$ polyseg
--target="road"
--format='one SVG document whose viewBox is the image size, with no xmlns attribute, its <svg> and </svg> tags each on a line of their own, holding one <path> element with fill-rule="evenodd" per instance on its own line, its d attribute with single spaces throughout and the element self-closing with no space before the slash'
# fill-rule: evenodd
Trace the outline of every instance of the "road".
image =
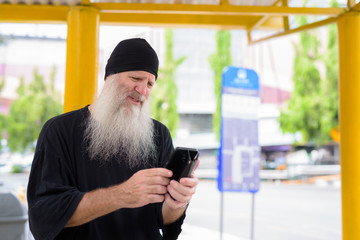
<svg viewBox="0 0 360 240">
<path fill-rule="evenodd" d="M 254 239 L 259 240 L 341 240 L 341 195 L 339 186 L 299 184 L 293 185 L 263 182 L 258 193 L 255 194 Z M 196 194 L 190 204 L 185 222 L 183 237 L 182 239 L 200 239 L 198 238 L 191 238 L 192 231 L 197 234 L 196 228 L 201 229 L 208 233 L 208 238 L 201 238 L 207 240 L 220 239 L 219 229 L 220 221 L 220 202 L 221 196 L 216 187 L 216 181 L 208 180 L 201 180 Z M 224 209 L 223 213 L 224 227 L 224 233 L 223 240 L 231 239 L 250 239 L 251 227 L 251 215 L 252 197 L 250 193 L 238 192 L 226 192 L 224 195 Z"/>
<path fill-rule="evenodd" d="M 339 186 L 299 184 L 291 185 L 287 184 L 262 182 L 259 192 L 255 194 L 254 240 L 341 240 L 341 195 Z M 183 228 L 183 233 L 180 235 L 179 240 L 192 240 L 196 239 L 213 240 L 220 240 L 219 228 L 220 222 L 220 202 L 221 196 L 216 187 L 216 181 L 212 180 L 200 180 L 196 195 L 193 198 L 189 207 Z M 250 193 L 226 192 L 224 195 L 224 212 L 223 210 L 224 229 L 223 240 L 250 240 L 252 195 Z M 22 174 L 16 175 L 0 174 L 0 182 L 4 182 L 2 188 L 13 188 L 26 187 L 27 179 L 27 174 Z M 29 235 L 27 239 L 32 239 Z"/>
</svg>

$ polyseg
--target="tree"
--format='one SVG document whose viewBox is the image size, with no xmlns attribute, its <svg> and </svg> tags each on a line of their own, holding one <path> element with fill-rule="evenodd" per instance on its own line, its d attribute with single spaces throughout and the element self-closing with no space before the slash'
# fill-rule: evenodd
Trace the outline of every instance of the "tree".
<svg viewBox="0 0 360 240">
<path fill-rule="evenodd" d="M 324 111 L 321 117 L 322 127 L 321 132 L 323 136 L 328 136 L 330 131 L 338 125 L 338 115 L 339 105 L 338 101 L 339 97 L 338 90 L 338 71 L 339 67 L 338 58 L 338 47 L 337 24 L 331 24 L 327 27 L 328 29 L 328 35 L 327 50 L 322 59 L 325 64 L 326 70 L 326 78 L 322 87 L 322 99 Z M 341 7 L 335 0 L 332 0 L 330 4 L 331 7 Z M 330 139 L 326 138 L 323 140 L 326 141 Z"/>
<path fill-rule="evenodd" d="M 216 52 L 210 55 L 209 55 L 208 59 L 210 66 L 213 70 L 214 74 L 214 87 L 216 102 L 217 102 L 216 111 L 213 115 L 213 128 L 216 135 L 217 140 L 221 139 L 220 138 L 221 105 L 221 95 L 222 77 L 222 73 L 225 67 L 226 67 L 232 64 L 230 48 L 231 44 L 231 32 L 224 30 L 220 30 L 216 32 Z"/>
<path fill-rule="evenodd" d="M 0 46 L 5 44 L 5 38 L 4 40 L 3 36 L 0 35 Z"/>
<path fill-rule="evenodd" d="M 1 142 L 3 138 L 2 134 L 4 129 L 5 129 L 5 122 L 6 116 L 5 116 L 2 114 L 0 114 L 0 142 Z M 0 92 L 2 92 L 2 91 L 5 86 L 5 76 L 2 76 L 0 84 Z M 0 150 L 2 150 L 2 144 L 0 144 Z M 0 98 L 0 102 L 1 104 L 1 100 Z"/>
<path fill-rule="evenodd" d="M 61 113 L 63 108 L 61 102 L 61 95 L 54 90 L 54 77 L 55 69 L 54 67 L 50 77 L 50 87 L 46 86 L 43 77 L 37 73 L 37 70 L 34 70 L 34 79 L 30 84 L 26 85 L 23 78 L 20 79 L 20 84 L 17 90 L 18 98 L 11 103 L 10 110 L 10 114 L 6 119 L 5 125 L 8 138 L 8 145 L 12 153 L 13 152 L 23 152 L 28 149 L 34 150 L 34 143 L 37 139 L 44 123 L 50 118 Z"/>
<path fill-rule="evenodd" d="M 330 141 L 330 130 L 337 125 L 338 94 L 337 93 L 337 46 L 336 25 L 329 26 L 329 36 L 327 52 L 322 55 L 318 52 L 320 44 L 315 33 L 309 31 L 300 33 L 300 43 L 294 45 L 296 52 L 294 64 L 294 74 L 293 76 L 294 88 L 286 108 L 282 110 L 279 118 L 280 126 L 283 132 L 293 133 L 300 132 L 302 135 L 304 143 L 311 142 L 316 145 L 321 145 Z M 316 66 L 316 63 L 325 64 L 326 68 L 326 79 L 321 79 L 319 71 Z M 305 17 L 298 17 L 297 19 L 300 25 L 308 23 Z"/>
<path fill-rule="evenodd" d="M 0 143 L 2 139 L 2 133 L 5 127 L 4 123 L 5 121 L 5 116 L 1 114 L 0 115 Z M 2 91 L 5 86 L 5 76 L 3 76 L 5 75 L 1 76 L 0 88 L 0 92 L 2 92 Z M 2 45 L 6 45 L 4 44 L 6 43 L 4 39 L 0 34 L 0 46 Z M 0 151 L 2 148 L 2 144 L 0 144 Z"/>
<path fill-rule="evenodd" d="M 160 121 L 167 126 L 173 138 L 175 137 L 178 125 L 179 119 L 176 102 L 178 92 L 175 80 L 176 68 L 185 60 L 185 56 L 181 57 L 178 59 L 174 59 L 173 52 L 173 29 L 165 29 L 165 41 L 166 45 L 165 54 L 165 63 L 163 68 L 159 70 L 159 76 L 156 85 L 153 90 L 151 101 L 152 117 L 155 119 Z"/>
</svg>

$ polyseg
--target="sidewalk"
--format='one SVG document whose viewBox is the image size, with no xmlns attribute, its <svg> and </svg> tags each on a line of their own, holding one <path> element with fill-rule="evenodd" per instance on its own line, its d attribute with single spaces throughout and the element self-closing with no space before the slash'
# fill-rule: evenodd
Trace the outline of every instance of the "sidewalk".
<svg viewBox="0 0 360 240">
<path fill-rule="evenodd" d="M 182 227 L 182 232 L 179 237 L 178 240 L 190 240 L 199 239 L 214 240 L 218 240 L 220 239 L 220 235 L 219 231 L 201 227 L 193 226 L 186 223 L 184 223 Z M 248 239 L 238 237 L 227 233 L 223 233 L 223 237 L 222 240 L 246 240 Z"/>
</svg>

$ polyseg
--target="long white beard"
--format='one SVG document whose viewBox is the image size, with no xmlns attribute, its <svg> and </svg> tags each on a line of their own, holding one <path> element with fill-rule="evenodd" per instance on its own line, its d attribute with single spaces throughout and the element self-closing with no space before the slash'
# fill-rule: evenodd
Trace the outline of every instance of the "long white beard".
<svg viewBox="0 0 360 240">
<path fill-rule="evenodd" d="M 88 120 L 85 132 L 85 138 L 89 144 L 87 149 L 91 159 L 96 159 L 104 163 L 108 162 L 115 157 L 119 163 L 126 163 L 130 168 L 134 168 L 143 165 L 153 164 L 157 154 L 153 136 L 154 132 L 153 123 L 149 113 L 149 101 L 146 100 L 136 92 L 128 92 L 120 85 L 116 74 L 108 78 L 100 95 L 92 105 L 91 115 Z M 126 101 L 129 95 L 145 100 L 142 106 L 136 106 Z"/>
</svg>

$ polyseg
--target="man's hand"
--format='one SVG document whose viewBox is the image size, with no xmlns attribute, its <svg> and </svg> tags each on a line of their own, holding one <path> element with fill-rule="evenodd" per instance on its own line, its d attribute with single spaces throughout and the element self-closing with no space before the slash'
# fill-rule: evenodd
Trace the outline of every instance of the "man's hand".
<svg viewBox="0 0 360 240">
<path fill-rule="evenodd" d="M 132 176 L 132 177 L 122 184 L 118 185 L 121 190 L 122 194 L 119 196 L 125 205 L 124 207 L 131 208 L 140 207 L 152 203 L 160 202 L 164 201 L 168 186 L 170 181 L 169 178 L 172 176 L 172 172 L 170 170 L 163 168 L 153 168 L 139 171 Z"/>
<path fill-rule="evenodd" d="M 165 194 L 165 203 L 171 208 L 175 209 L 180 208 L 186 205 L 191 199 L 193 195 L 196 191 L 196 188 L 198 184 L 198 179 L 193 176 L 192 174 L 191 178 L 182 178 L 181 177 L 180 182 L 174 181 L 176 180 L 171 180 L 170 183 L 167 188 L 168 193 Z"/>
<path fill-rule="evenodd" d="M 85 194 L 80 202 L 71 218 L 66 225 L 66 227 L 78 226 L 85 223 L 119 209 L 124 208 L 134 208 L 143 206 L 152 203 L 160 202 L 164 201 L 167 190 L 167 187 L 170 181 L 169 178 L 173 175 L 170 170 L 163 168 L 155 168 L 151 169 L 147 169 L 139 171 L 123 183 L 106 188 L 102 188 L 85 193 Z"/>
<path fill-rule="evenodd" d="M 164 224 L 169 224 L 174 222 L 181 217 L 184 213 L 187 205 L 196 191 L 196 188 L 199 182 L 197 178 L 192 174 L 190 178 L 181 178 L 179 182 L 175 181 L 176 180 L 171 180 L 169 185 L 167 187 L 167 192 L 169 192 L 165 194 L 165 199 L 162 210 Z M 199 166 L 200 161 L 199 160 L 195 169 Z"/>
</svg>

